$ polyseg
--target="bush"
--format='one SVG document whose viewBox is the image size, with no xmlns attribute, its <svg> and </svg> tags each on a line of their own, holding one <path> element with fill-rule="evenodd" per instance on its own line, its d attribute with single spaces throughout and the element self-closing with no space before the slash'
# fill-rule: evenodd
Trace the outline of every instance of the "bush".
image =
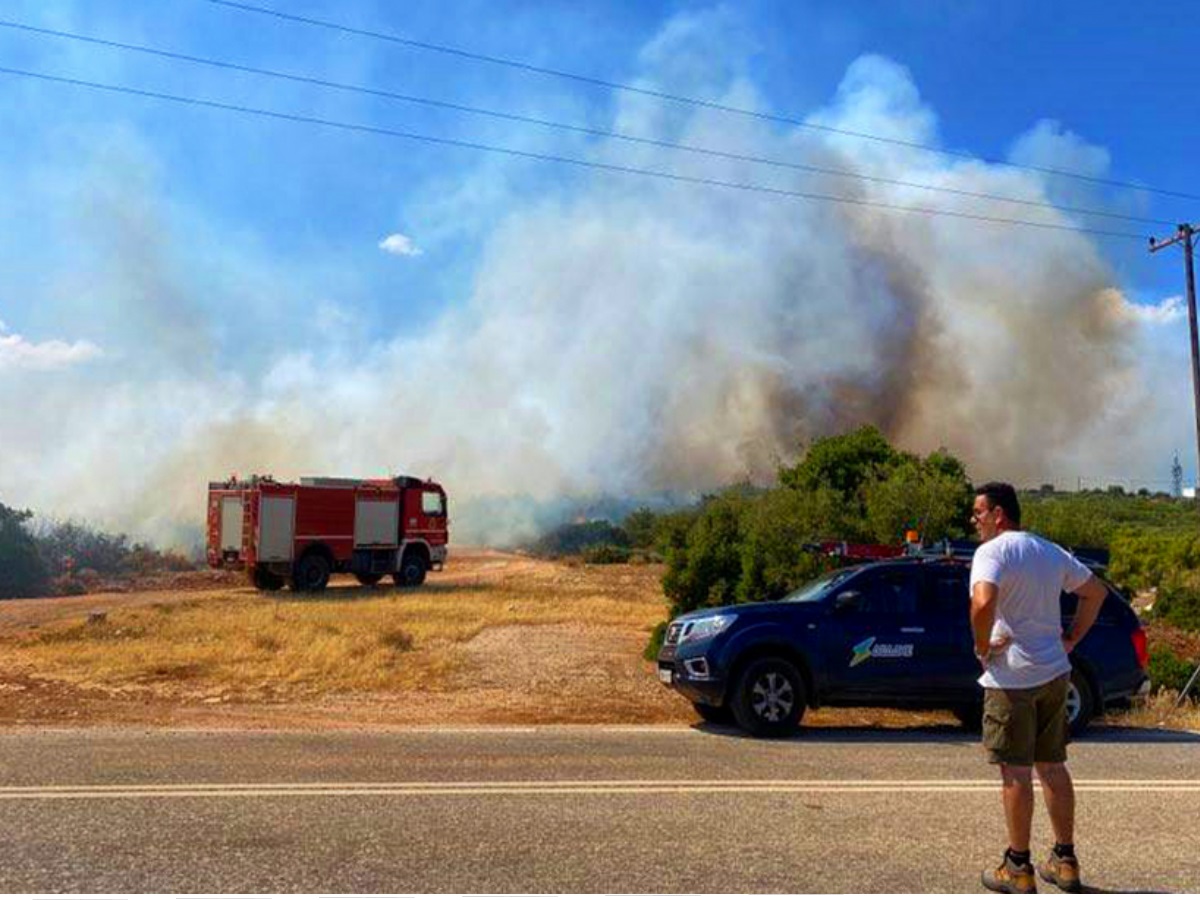
<svg viewBox="0 0 1200 900">
<path fill-rule="evenodd" d="M 1115 549 L 1112 544 L 1120 534 L 1133 534 L 1154 537 L 1180 536 L 1189 538 L 1200 533 L 1200 512 L 1195 501 L 1159 495 L 1144 497 L 1111 495 L 1095 491 L 1044 496 L 1034 493 L 1022 493 L 1023 525 L 1065 546 Z"/>
<path fill-rule="evenodd" d="M 1200 590 L 1192 583 L 1185 582 L 1176 577 L 1171 579 L 1159 590 L 1153 609 L 1155 618 L 1180 628 L 1193 631 L 1200 631 Z"/>
<path fill-rule="evenodd" d="M 846 434 L 828 437 L 815 441 L 797 465 L 779 471 L 780 482 L 783 486 L 811 490 L 822 488 L 832 489 L 848 500 L 855 498 L 863 485 L 899 460 L 900 456 L 876 427 L 868 425 Z"/>
<path fill-rule="evenodd" d="M 709 499 L 687 533 L 683 546 L 671 547 L 666 554 L 668 569 L 663 579 L 664 591 L 673 604 L 671 616 L 702 607 L 727 605 L 736 601 L 738 584 L 741 576 L 741 518 L 746 502 L 739 492 L 731 491 L 719 497 Z"/>
<path fill-rule="evenodd" d="M 914 459 L 902 461 L 887 472 L 863 486 L 866 526 L 871 539 L 879 543 L 899 544 L 908 529 L 915 529 L 926 543 L 948 539 L 965 538 L 973 500 L 973 490 L 956 460 L 943 454 L 932 454 L 924 462 Z"/>
<path fill-rule="evenodd" d="M 654 627 L 646 648 L 643 654 L 644 658 L 649 661 L 655 661 L 665 639 L 668 622 L 660 622 Z"/>
<path fill-rule="evenodd" d="M 0 503 L 0 598 L 43 596 L 50 589 L 50 573 L 33 537 L 24 525 L 32 516 L 31 512 L 12 509 Z"/>
<path fill-rule="evenodd" d="M 841 508 L 838 496 L 828 489 L 806 491 L 784 487 L 767 493 L 745 511 L 740 548 L 741 569 L 737 595 L 740 601 L 777 599 L 818 574 L 827 566 L 827 559 L 802 551 L 804 544 L 818 540 L 827 534 L 830 523 L 838 518 Z"/>
<path fill-rule="evenodd" d="M 589 548 L 583 554 L 583 562 L 590 564 L 618 564 L 630 562 L 631 552 L 628 548 L 614 546 L 609 543 Z"/>
<path fill-rule="evenodd" d="M 655 546 L 656 534 L 659 517 L 653 511 L 646 507 L 641 507 L 628 515 L 622 523 L 621 528 L 627 536 L 631 546 L 636 548 L 647 549 Z"/>
<path fill-rule="evenodd" d="M 605 520 L 595 520 L 583 523 L 573 523 L 560 526 L 545 534 L 532 544 L 529 548 L 535 554 L 554 558 L 566 555 L 578 555 L 592 548 L 606 545 L 627 548 L 630 544 L 629 539 L 624 531 Z"/>
<path fill-rule="evenodd" d="M 1196 662 L 1183 659 L 1167 648 L 1155 648 L 1150 654 L 1148 672 L 1151 683 L 1155 688 L 1182 691 L 1195 670 Z"/>
<path fill-rule="evenodd" d="M 89 526 L 74 522 L 47 525 L 39 531 L 37 539 L 43 555 L 57 574 L 85 568 L 92 569 L 105 576 L 117 576 L 128 572 L 131 549 L 126 535 L 112 535 L 101 532 Z"/>
<path fill-rule="evenodd" d="M 36 540 L 43 557 L 57 576 L 87 569 L 109 578 L 166 571 L 173 572 L 190 571 L 197 568 L 197 563 L 177 551 L 161 551 L 143 543 L 131 543 L 125 534 L 110 534 L 86 524 L 69 521 L 43 525 L 36 534 Z"/>
</svg>

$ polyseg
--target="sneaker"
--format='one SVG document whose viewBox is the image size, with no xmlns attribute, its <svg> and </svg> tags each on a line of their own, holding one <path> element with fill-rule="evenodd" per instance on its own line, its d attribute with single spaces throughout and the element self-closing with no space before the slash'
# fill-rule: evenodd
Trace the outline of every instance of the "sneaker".
<svg viewBox="0 0 1200 900">
<path fill-rule="evenodd" d="M 1043 880 L 1066 892 L 1078 892 L 1082 890 L 1082 885 L 1078 860 L 1074 857 L 1066 856 L 1060 856 L 1052 850 L 1046 863 L 1038 867 L 1038 873 Z"/>
<path fill-rule="evenodd" d="M 1036 880 L 1032 865 L 1019 866 L 1014 864 L 1006 854 L 1000 866 L 993 870 L 985 870 L 982 874 L 982 885 L 992 891 L 1003 893 L 1019 893 L 1026 894 L 1037 893 Z"/>
</svg>

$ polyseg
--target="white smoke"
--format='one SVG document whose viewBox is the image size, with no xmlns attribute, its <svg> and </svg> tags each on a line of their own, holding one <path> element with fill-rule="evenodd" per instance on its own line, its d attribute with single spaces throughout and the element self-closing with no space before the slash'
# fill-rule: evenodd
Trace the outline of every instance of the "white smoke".
<svg viewBox="0 0 1200 900">
<path fill-rule="evenodd" d="M 964 457 L 976 478 L 1066 482 L 1084 466 L 1137 466 L 1181 441 L 1154 426 L 1166 412 L 1176 415 L 1175 373 L 1140 356 L 1172 311 L 1141 311 L 1121 295 L 1099 246 L 1082 233 L 998 226 L 863 206 L 817 203 L 596 172 L 565 190 L 516 205 L 487 239 L 469 298 L 445 311 L 424 333 L 372 344 L 274 352 L 261 373 L 222 369 L 209 342 L 221 328 L 201 321 L 155 219 L 153 192 L 132 208 L 101 196 L 98 208 L 113 210 L 111 242 L 134 302 L 162 311 L 165 296 L 185 319 L 155 312 L 158 362 L 98 379 L 9 377 L 0 382 L 0 499 L 55 515 L 82 515 L 167 543 L 197 533 L 206 481 L 233 473 L 377 475 L 402 472 L 441 479 L 455 502 L 520 494 L 532 502 L 573 495 L 627 496 L 704 490 L 745 477 L 765 482 L 812 438 L 866 422 L 877 423 L 899 444 L 922 453 L 943 445 Z M 703 110 L 669 112 L 642 97 L 618 97 L 611 118 L 620 131 L 907 181 L 1046 201 L 1052 195 L 1042 175 Z M 868 202 L 1076 224 L 1067 215 L 900 186 L 718 161 L 612 141 L 593 146 L 595 160 L 848 197 Z M 809 121 L 914 143 L 938 144 L 937 120 L 903 67 L 872 55 L 852 63 L 835 97 Z M 702 19 L 669 25 L 643 56 L 643 83 L 654 85 L 661 70 L 688 72 L 687 54 L 717 52 Z M 1015 144 L 1022 160 L 1082 158 L 1098 171 L 1107 167 L 1107 154 L 1047 124 Z M 721 86 L 724 103 L 765 109 L 754 86 L 729 66 Z M 510 521 L 457 521 L 457 539 L 512 537 Z M 408 253 L 409 239 L 392 234 L 388 251 Z M 317 317 L 325 322 L 341 308 L 328 303 Z"/>
</svg>

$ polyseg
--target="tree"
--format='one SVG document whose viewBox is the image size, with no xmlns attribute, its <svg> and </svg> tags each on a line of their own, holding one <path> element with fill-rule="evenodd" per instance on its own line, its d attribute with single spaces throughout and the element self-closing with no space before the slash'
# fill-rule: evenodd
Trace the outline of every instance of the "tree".
<svg viewBox="0 0 1200 900">
<path fill-rule="evenodd" d="M 638 548 L 651 548 L 655 542 L 657 521 L 659 517 L 648 507 L 640 507 L 628 515 L 622 523 L 622 529 L 629 539 L 631 546 Z"/>
<path fill-rule="evenodd" d="M 48 571 L 31 534 L 27 531 L 25 524 L 32 516 L 32 512 L 15 510 L 0 503 L 0 598 L 40 596 L 46 593 L 49 587 Z"/>
<path fill-rule="evenodd" d="M 925 542 L 965 537 L 972 504 L 972 488 L 959 461 L 942 453 L 929 455 L 923 463 L 912 459 L 902 462 L 883 475 L 868 483 L 863 489 L 867 528 L 873 540 L 882 543 L 899 543 L 909 529 L 916 530 Z"/>
<path fill-rule="evenodd" d="M 813 443 L 797 465 L 779 469 L 779 480 L 782 485 L 805 490 L 812 490 L 823 487 L 837 491 L 846 499 L 854 498 L 862 485 L 877 475 L 879 471 L 895 463 L 900 455 L 875 426 L 867 425 L 846 434 L 822 438 Z"/>
<path fill-rule="evenodd" d="M 828 488 L 806 491 L 783 487 L 767 493 L 744 514 L 741 549 L 741 574 L 738 587 L 738 600 L 747 601 L 776 599 L 822 572 L 825 561 L 815 554 L 803 551 L 805 544 L 842 533 L 842 528 L 837 524 L 842 515 L 843 505 L 838 494 Z"/>
<path fill-rule="evenodd" d="M 737 587 L 741 574 L 740 539 L 741 517 L 747 501 L 739 492 L 731 491 L 707 501 L 686 535 L 685 544 L 667 549 L 667 571 L 663 578 L 664 591 L 673 604 L 671 616 L 703 607 L 731 604 L 737 600 Z"/>
</svg>

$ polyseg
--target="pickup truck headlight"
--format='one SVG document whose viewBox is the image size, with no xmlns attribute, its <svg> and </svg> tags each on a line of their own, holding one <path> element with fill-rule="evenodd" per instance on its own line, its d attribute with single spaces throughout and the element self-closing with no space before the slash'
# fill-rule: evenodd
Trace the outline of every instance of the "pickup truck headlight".
<svg viewBox="0 0 1200 900">
<path fill-rule="evenodd" d="M 689 620 L 683 624 L 679 640 L 679 644 L 711 638 L 720 634 L 729 628 L 736 620 L 737 616 L 733 614 L 720 614 Z"/>
</svg>

